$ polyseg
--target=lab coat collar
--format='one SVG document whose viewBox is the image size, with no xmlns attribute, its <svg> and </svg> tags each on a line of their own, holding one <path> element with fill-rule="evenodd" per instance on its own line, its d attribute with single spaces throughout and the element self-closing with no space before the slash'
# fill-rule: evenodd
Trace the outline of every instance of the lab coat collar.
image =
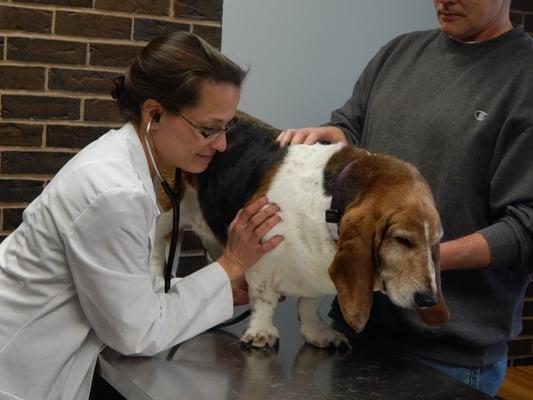
<svg viewBox="0 0 533 400">
<path fill-rule="evenodd" d="M 128 142 L 133 162 L 137 169 L 137 171 L 145 189 L 149 196 L 154 202 L 159 211 L 157 199 L 154 186 L 154 181 L 150 173 L 147 159 L 141 142 L 136 130 L 131 122 L 129 122 L 118 131 L 125 136 Z"/>
</svg>

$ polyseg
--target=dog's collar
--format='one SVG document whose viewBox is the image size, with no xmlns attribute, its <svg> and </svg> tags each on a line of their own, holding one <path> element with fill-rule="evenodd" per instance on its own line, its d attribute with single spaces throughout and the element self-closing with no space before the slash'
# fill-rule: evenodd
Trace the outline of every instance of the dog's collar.
<svg viewBox="0 0 533 400">
<path fill-rule="evenodd" d="M 353 160 L 345 166 L 335 180 L 334 188 L 331 200 L 330 208 L 326 210 L 325 215 L 326 222 L 332 238 L 336 241 L 339 239 L 339 225 L 342 217 L 340 199 L 341 188 L 348 173 L 354 163 L 361 160 L 361 158 Z M 367 156 L 372 156 L 376 153 L 371 153 L 366 149 Z"/>
<path fill-rule="evenodd" d="M 346 177 L 349 171 L 352 166 L 357 160 L 353 160 L 344 167 L 340 173 L 336 178 L 332 195 L 331 201 L 330 208 L 325 211 L 325 219 L 332 238 L 336 241 L 339 239 L 339 224 L 342 216 L 341 211 L 340 196 L 341 188 Z"/>
</svg>

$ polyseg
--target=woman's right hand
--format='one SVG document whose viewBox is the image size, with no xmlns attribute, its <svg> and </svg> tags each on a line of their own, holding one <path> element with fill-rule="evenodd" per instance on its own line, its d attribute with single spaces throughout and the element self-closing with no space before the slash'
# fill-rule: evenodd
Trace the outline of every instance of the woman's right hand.
<svg viewBox="0 0 533 400">
<path fill-rule="evenodd" d="M 347 140 L 342 130 L 336 127 L 330 126 L 324 126 L 320 127 L 313 127 L 294 129 L 288 129 L 280 133 L 276 139 L 276 140 L 282 148 L 288 145 L 299 144 L 304 144 L 311 145 L 320 141 L 324 141 L 332 143 L 347 143 Z"/>
<path fill-rule="evenodd" d="M 242 287 L 244 280 L 244 273 L 256 263 L 264 254 L 278 246 L 284 238 L 278 234 L 266 241 L 261 241 L 262 237 L 280 222 L 281 218 L 277 213 L 281 210 L 276 204 L 268 203 L 267 197 L 263 196 L 239 211 L 229 227 L 227 244 L 222 256 L 217 260 L 229 276 L 231 282 L 233 287 Z"/>
</svg>

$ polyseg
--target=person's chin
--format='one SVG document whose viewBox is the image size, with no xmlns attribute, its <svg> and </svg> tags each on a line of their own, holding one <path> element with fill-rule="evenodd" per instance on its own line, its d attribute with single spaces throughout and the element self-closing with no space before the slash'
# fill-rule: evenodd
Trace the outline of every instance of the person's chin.
<svg viewBox="0 0 533 400">
<path fill-rule="evenodd" d="M 453 38 L 460 41 L 467 41 L 466 39 L 466 35 L 464 30 L 457 27 L 452 24 L 441 24 L 441 29 L 444 33 Z"/>
<path fill-rule="evenodd" d="M 197 156 L 194 161 L 191 165 L 189 172 L 196 173 L 200 173 L 206 170 L 212 158 L 213 157 Z"/>
<path fill-rule="evenodd" d="M 199 163 L 203 163 L 207 165 L 210 163 L 213 157 L 211 156 L 209 156 L 197 154 L 195 157 L 195 158 Z"/>
</svg>

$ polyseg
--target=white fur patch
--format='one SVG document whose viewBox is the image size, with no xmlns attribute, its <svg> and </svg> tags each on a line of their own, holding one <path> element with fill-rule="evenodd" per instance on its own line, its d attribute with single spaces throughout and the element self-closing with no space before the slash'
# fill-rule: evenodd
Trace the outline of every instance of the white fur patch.
<svg viewBox="0 0 533 400">
<path fill-rule="evenodd" d="M 287 154 L 267 193 L 268 200 L 279 205 L 282 221 L 266 235 L 265 240 L 278 234 L 283 235 L 284 241 L 275 249 L 264 256 L 247 274 L 247 280 L 256 284 L 260 281 L 267 282 L 278 292 L 286 295 L 302 297 L 316 297 L 336 293 L 335 288 L 329 277 L 328 269 L 336 250 L 335 242 L 331 238 L 325 220 L 325 210 L 330 207 L 331 197 L 324 194 L 323 178 L 325 166 L 333 154 L 340 149 L 342 145 L 318 145 L 294 145 L 289 147 Z"/>
<path fill-rule="evenodd" d="M 436 272 L 436 267 L 433 262 L 432 257 L 431 250 L 429 246 L 428 247 L 428 252 L 427 256 L 428 262 L 427 266 L 428 268 L 428 274 L 431 278 L 431 286 L 433 293 L 437 293 Z M 426 243 L 430 243 L 431 240 L 430 235 L 429 225 L 427 221 L 424 221 L 424 231 Z"/>
</svg>

